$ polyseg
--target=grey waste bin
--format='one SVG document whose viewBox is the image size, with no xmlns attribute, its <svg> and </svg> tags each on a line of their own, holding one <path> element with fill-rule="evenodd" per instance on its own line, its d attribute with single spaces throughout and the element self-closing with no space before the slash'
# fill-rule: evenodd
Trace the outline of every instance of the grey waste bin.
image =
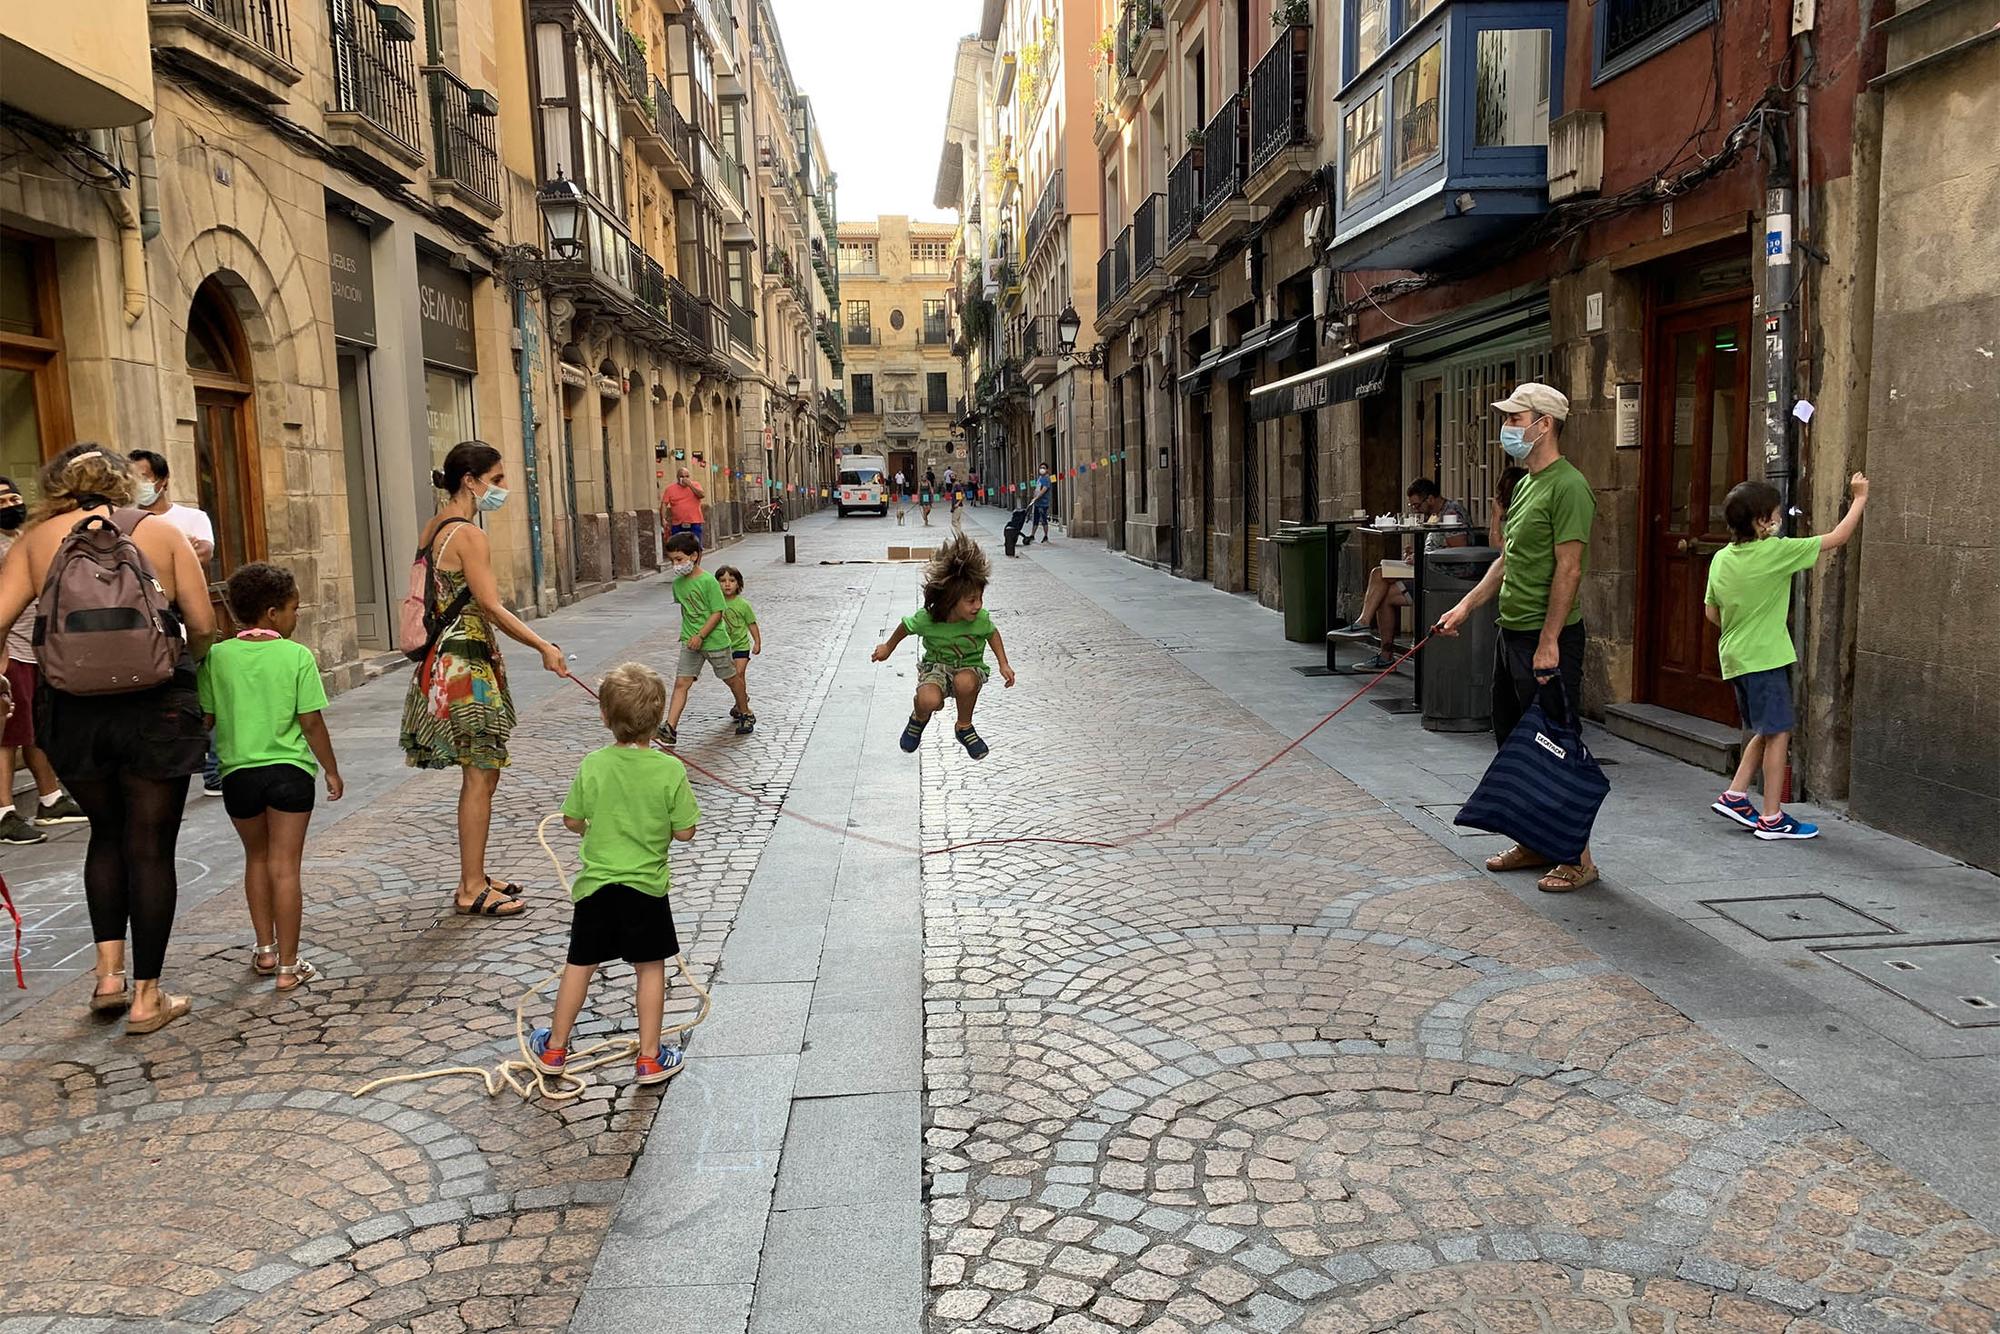
<svg viewBox="0 0 2000 1334">
<path fill-rule="evenodd" d="M 1490 602 L 1475 611 L 1456 637 L 1434 636 L 1422 652 L 1422 724 L 1426 730 L 1445 732 L 1480 732 L 1491 727 L 1491 684 L 1498 632 L 1496 603 Z M 1419 609 L 1419 626 L 1432 626 L 1478 584 L 1500 553 L 1493 547 L 1446 548 L 1425 555 L 1423 601 Z"/>
</svg>

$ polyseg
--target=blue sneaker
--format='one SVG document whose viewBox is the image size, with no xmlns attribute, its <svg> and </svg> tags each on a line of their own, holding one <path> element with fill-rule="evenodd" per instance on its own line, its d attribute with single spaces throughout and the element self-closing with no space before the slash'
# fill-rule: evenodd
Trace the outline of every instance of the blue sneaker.
<svg viewBox="0 0 2000 1334">
<path fill-rule="evenodd" d="M 1760 815 L 1755 805 L 1749 799 L 1747 795 L 1733 799 L 1726 792 L 1712 803 L 1711 809 L 1744 827 L 1755 829 L 1759 821 Z"/>
<path fill-rule="evenodd" d="M 564 1068 L 567 1054 L 566 1048 L 550 1046 L 552 1030 L 546 1027 L 533 1030 L 529 1038 L 529 1048 L 533 1062 L 544 1074 L 561 1074 Z"/>
<path fill-rule="evenodd" d="M 1754 830 L 1755 838 L 1768 841 L 1785 840 L 1803 840 L 1817 837 L 1819 833 L 1817 826 L 1798 821 L 1788 813 L 1781 813 L 1775 821 L 1759 820 Z"/>
<path fill-rule="evenodd" d="M 915 753 L 919 748 L 923 734 L 928 724 L 928 719 L 920 721 L 913 715 L 908 721 L 899 739 L 900 749 L 906 753 Z"/>
</svg>

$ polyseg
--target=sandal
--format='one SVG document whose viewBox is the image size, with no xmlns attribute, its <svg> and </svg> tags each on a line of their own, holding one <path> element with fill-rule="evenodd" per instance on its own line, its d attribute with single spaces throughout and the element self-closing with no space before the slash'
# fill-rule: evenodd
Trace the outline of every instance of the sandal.
<svg viewBox="0 0 2000 1334">
<path fill-rule="evenodd" d="M 457 904 L 454 894 L 454 909 L 457 914 L 490 917 L 513 917 L 525 911 L 527 905 L 518 898 L 497 890 L 491 883 L 482 889 L 472 902 L 466 905 Z"/>
<path fill-rule="evenodd" d="M 1580 889 L 1597 882 L 1599 878 L 1599 872 L 1595 865 L 1564 864 L 1556 867 L 1536 883 L 1540 891 L 1550 893 L 1565 893 Z"/>
<path fill-rule="evenodd" d="M 314 965 L 304 959 L 300 959 L 292 965 L 279 965 L 276 969 L 276 990 L 283 992 L 298 988 L 318 979 L 321 975 Z"/>
<path fill-rule="evenodd" d="M 128 1018 L 125 1024 L 125 1033 L 131 1036 L 146 1035 L 157 1031 L 191 1012 L 191 1000 L 184 996 L 173 996 L 162 993 L 162 1007 L 153 1017 L 143 1020 L 133 1020 Z"/>
<path fill-rule="evenodd" d="M 272 976 L 278 967 L 279 948 L 275 942 L 270 944 L 256 944 L 253 949 L 251 964 L 253 972 L 260 976 Z M 270 963 L 266 965 L 258 961 L 265 956 L 270 956 Z"/>
<path fill-rule="evenodd" d="M 1554 864 L 1551 860 L 1523 846 L 1516 844 L 1503 853 L 1487 858 L 1484 867 L 1490 872 L 1497 873 L 1548 867 Z"/>
<path fill-rule="evenodd" d="M 118 1012 L 130 1007 L 130 987 L 128 982 L 124 981 L 126 974 L 121 970 L 115 973 L 97 978 L 98 983 L 111 978 L 121 979 L 118 991 L 106 993 L 93 991 L 88 1005 L 91 1013 Z"/>
</svg>

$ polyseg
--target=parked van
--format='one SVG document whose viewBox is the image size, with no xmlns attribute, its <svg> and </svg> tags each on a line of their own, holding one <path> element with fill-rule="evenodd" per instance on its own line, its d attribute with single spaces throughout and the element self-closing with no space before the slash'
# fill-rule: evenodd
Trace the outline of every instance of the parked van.
<svg viewBox="0 0 2000 1334">
<path fill-rule="evenodd" d="M 839 517 L 845 517 L 855 509 L 871 509 L 882 516 L 888 513 L 889 499 L 885 457 L 858 455 L 841 456 L 836 485 L 836 500 Z"/>
</svg>

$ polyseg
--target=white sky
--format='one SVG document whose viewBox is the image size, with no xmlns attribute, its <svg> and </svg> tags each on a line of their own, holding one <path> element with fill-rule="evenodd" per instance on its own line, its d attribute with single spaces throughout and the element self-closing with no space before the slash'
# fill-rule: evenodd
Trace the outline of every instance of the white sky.
<svg viewBox="0 0 2000 1334">
<path fill-rule="evenodd" d="M 811 100 L 832 169 L 838 175 L 837 208 L 842 221 L 903 213 L 918 219 L 952 221 L 953 215 L 932 206 L 958 39 L 977 32 L 981 0 L 771 0 L 794 81 Z"/>
</svg>

